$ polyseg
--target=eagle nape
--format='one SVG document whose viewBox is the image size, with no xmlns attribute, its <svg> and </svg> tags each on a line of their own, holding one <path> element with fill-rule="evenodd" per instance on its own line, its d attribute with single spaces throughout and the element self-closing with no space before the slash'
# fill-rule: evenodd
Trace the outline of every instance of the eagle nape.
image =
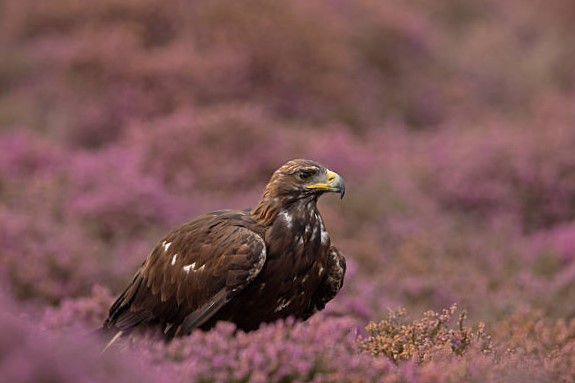
<svg viewBox="0 0 575 383">
<path fill-rule="evenodd" d="M 220 210 L 202 215 L 174 229 L 161 239 L 137 270 L 132 280 L 110 308 L 102 330 L 118 334 L 111 343 L 123 335 L 140 328 L 154 328 L 166 339 L 187 335 L 196 328 L 208 330 L 219 321 L 230 321 L 243 331 L 256 330 L 260 324 L 290 317 L 303 320 L 323 309 L 342 287 L 346 268 L 345 258 L 333 244 L 316 204 L 318 197 L 327 192 L 339 193 L 342 199 L 346 191 L 343 177 L 318 162 L 300 159 L 287 162 L 274 172 L 264 190 L 261 198 L 254 208 L 242 210 Z"/>
</svg>

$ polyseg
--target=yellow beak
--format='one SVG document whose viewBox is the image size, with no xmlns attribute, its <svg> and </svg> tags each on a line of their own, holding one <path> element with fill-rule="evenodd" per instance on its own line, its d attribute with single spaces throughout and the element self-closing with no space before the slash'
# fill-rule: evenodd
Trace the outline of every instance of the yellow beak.
<svg viewBox="0 0 575 383">
<path fill-rule="evenodd" d="M 325 173 L 326 177 L 325 182 L 320 182 L 312 184 L 306 186 L 306 188 L 311 189 L 317 189 L 324 190 L 330 192 L 336 192 L 340 194 L 340 198 L 343 198 L 345 191 L 345 183 L 342 177 L 336 173 L 330 170 Z"/>
</svg>

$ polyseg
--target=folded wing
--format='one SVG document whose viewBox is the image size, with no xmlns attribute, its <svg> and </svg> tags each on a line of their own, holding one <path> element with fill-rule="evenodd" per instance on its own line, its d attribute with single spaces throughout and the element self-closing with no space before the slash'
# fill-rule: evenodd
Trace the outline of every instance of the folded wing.
<svg viewBox="0 0 575 383">
<path fill-rule="evenodd" d="M 167 235 L 154 249 L 139 268 L 131 283 L 112 306 L 104 327 L 125 331 L 143 324 L 160 324 L 168 338 L 178 335 L 188 334 L 192 329 L 200 326 L 207 321 L 256 277 L 265 263 L 266 255 L 266 247 L 262 236 L 254 230 L 248 216 L 241 212 L 222 211 L 202 216 Z"/>
</svg>

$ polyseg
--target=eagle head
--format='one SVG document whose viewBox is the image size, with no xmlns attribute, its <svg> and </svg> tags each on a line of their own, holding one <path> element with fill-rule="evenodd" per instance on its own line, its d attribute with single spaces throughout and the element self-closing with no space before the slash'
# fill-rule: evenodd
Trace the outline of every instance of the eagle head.
<svg viewBox="0 0 575 383">
<path fill-rule="evenodd" d="M 320 163 L 310 160 L 300 159 L 296 159 L 287 162 L 274 172 L 268 185 L 279 196 L 289 195 L 297 199 L 310 197 L 315 198 L 320 195 L 327 192 L 335 192 L 340 194 L 340 198 L 343 198 L 345 191 L 345 184 L 343 178 Z"/>
<path fill-rule="evenodd" d="M 265 224 L 270 224 L 278 212 L 288 205 L 298 201 L 304 201 L 315 202 L 320 195 L 329 192 L 339 193 L 341 199 L 345 193 L 345 184 L 343 178 L 320 163 L 311 160 L 301 159 L 296 159 L 287 162 L 274 172 L 264 191 L 262 198 L 258 204 L 252 211 L 252 216 L 257 220 Z"/>
</svg>

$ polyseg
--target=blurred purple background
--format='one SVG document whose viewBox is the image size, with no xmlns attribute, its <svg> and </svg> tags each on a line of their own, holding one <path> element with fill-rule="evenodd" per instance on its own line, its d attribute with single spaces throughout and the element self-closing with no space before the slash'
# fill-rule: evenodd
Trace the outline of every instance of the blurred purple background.
<svg viewBox="0 0 575 383">
<path fill-rule="evenodd" d="M 564 379 L 575 364 L 575 320 L 575 3 L 567 0 L 409 1 L 266 1 L 54 0 L 5 0 L 0 3 L 0 284 L 1 288 L 0 372 L 15 371 L 12 381 L 43 381 L 42 363 L 50 363 L 56 380 L 65 381 L 92 381 L 133 381 L 139 369 L 133 360 L 144 358 L 158 379 L 189 381 L 390 381 L 456 381 L 461 372 L 485 381 L 495 379 L 491 363 L 479 364 L 474 370 L 462 360 L 438 361 L 421 368 L 412 364 L 397 367 L 359 352 L 348 332 L 382 318 L 389 308 L 405 307 L 413 315 L 459 303 L 474 321 L 485 321 L 504 349 L 518 337 L 511 324 L 549 323 L 549 336 L 534 340 L 536 354 L 528 352 L 524 360 L 509 359 L 508 381 L 525 381 L 524 373 L 513 364 L 530 365 L 540 381 Z M 107 308 L 158 239 L 172 227 L 208 210 L 254 206 L 272 171 L 289 159 L 301 157 L 319 160 L 345 177 L 349 189 L 343 201 L 325 196 L 319 205 L 334 240 L 351 264 L 344 290 L 317 319 L 294 328 L 282 322 L 236 340 L 225 325 L 210 334 L 195 334 L 170 346 L 147 344 L 137 350 L 118 352 L 122 359 L 97 359 L 99 345 L 81 335 L 101 324 Z M 80 349 L 91 349 L 73 372 L 65 367 Z M 547 360 L 547 349 L 562 350 L 553 364 Z M 18 345 L 8 342 L 12 333 L 22 337 Z M 285 372 L 278 366 L 293 363 Z"/>
</svg>

